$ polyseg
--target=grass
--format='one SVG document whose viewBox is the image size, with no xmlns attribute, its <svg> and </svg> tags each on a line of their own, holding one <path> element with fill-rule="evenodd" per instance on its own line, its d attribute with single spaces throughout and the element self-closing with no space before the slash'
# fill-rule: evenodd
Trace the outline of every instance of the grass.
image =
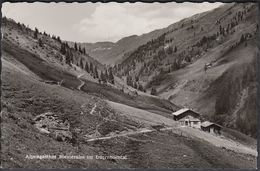
<svg viewBox="0 0 260 171">
<path fill-rule="evenodd" d="M 87 80 L 83 80 L 85 81 L 85 85 L 80 89 L 83 91 L 89 93 L 96 94 L 111 101 L 115 102 L 120 103 L 141 109 L 150 111 L 170 117 L 171 113 L 176 110 L 180 108 L 166 100 L 156 98 L 147 96 L 132 96 L 124 93 L 119 90 L 112 87 L 95 83 L 92 82 Z"/>
<path fill-rule="evenodd" d="M 82 91 L 93 94 L 98 95 L 112 101 L 125 104 L 130 106 L 139 108 L 141 109 L 153 111 L 162 114 L 166 116 L 172 112 L 177 110 L 178 108 L 177 106 L 166 100 L 158 99 L 153 97 L 145 96 L 132 96 L 124 93 L 119 90 L 109 86 L 96 83 L 86 80 L 85 81 L 85 85 L 81 89 Z M 62 86 L 73 89 L 76 89 L 81 83 L 77 78 L 68 72 L 61 71 L 51 65 L 35 55 L 25 50 L 20 48 L 12 43 L 7 41 L 3 41 L 3 47 L 4 51 L 11 55 L 17 60 L 23 64 L 40 77 L 45 80 L 49 80 L 58 81 L 64 80 Z"/>
<path fill-rule="evenodd" d="M 45 80 L 50 80 L 59 82 L 64 79 L 63 84 L 64 86 L 70 88 L 76 88 L 80 83 L 80 82 L 76 77 L 71 74 L 67 72 L 61 71 L 40 58 L 40 57 L 24 49 L 19 48 L 18 46 L 13 43 L 6 41 L 6 40 L 2 42 L 2 46 L 3 50 L 12 56 L 17 60 L 23 64 L 29 69 L 36 74 L 41 78 Z"/>
<path fill-rule="evenodd" d="M 249 161 L 241 156 L 236 156 L 233 152 L 218 148 L 207 143 L 174 134 L 170 132 L 156 132 L 126 137 L 122 137 L 114 139 L 103 141 L 96 142 L 93 146 L 95 147 L 99 147 L 103 149 L 103 154 L 123 155 L 127 156 L 128 160 L 121 161 L 117 162 L 118 165 L 122 165 L 127 166 L 130 168 L 158 168 L 162 169 L 171 168 L 236 168 L 242 168 L 255 167 L 255 160 L 249 162 Z M 252 165 L 248 164 L 251 163 Z"/>
</svg>

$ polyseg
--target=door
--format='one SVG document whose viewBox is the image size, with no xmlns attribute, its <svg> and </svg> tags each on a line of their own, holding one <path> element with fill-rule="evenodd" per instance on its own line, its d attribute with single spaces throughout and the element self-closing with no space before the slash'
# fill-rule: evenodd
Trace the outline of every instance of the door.
<svg viewBox="0 0 260 171">
<path fill-rule="evenodd" d="M 213 134 L 214 132 L 214 128 L 212 126 L 210 129 L 210 133 Z"/>
</svg>

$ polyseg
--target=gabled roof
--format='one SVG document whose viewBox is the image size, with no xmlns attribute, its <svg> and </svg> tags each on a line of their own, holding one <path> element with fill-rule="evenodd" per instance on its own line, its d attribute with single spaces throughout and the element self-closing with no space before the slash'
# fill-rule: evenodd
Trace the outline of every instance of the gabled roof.
<svg viewBox="0 0 260 171">
<path fill-rule="evenodd" d="M 178 116 L 179 115 L 189 110 L 188 108 L 183 108 L 177 111 L 172 113 L 172 115 Z"/>
<path fill-rule="evenodd" d="M 222 127 L 220 125 L 207 121 L 206 121 L 202 123 L 201 124 L 202 127 L 207 127 L 213 125 L 217 125 L 215 126 Z"/>
</svg>

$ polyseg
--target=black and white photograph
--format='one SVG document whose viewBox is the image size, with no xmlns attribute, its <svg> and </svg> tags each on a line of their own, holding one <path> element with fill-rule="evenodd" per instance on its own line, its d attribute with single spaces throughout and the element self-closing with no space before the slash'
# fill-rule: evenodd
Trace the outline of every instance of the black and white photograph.
<svg viewBox="0 0 260 171">
<path fill-rule="evenodd" d="M 72 168 L 85 169 L 233 169 L 257 169 L 258 81 L 257 77 L 259 33 L 258 3 L 190 2 L 178 3 L 173 1 L 164 3 L 126 2 L 122 3 L 116 2 L 87 2 L 79 3 L 53 2 L 49 3 L 39 2 L 30 3 L 26 2 L 2 2 L 1 36 L 1 168 L 8 169 L 16 168 L 31 169 L 68 169 Z"/>
</svg>

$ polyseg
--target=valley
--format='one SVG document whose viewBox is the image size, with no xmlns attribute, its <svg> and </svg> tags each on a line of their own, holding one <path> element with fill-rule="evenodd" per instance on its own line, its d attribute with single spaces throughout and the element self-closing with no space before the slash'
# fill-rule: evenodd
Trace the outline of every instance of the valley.
<svg viewBox="0 0 260 171">
<path fill-rule="evenodd" d="M 2 18 L 2 67 L 1 122 L 2 168 L 27 168 L 32 169 L 47 168 L 64 168 L 119 169 L 142 168 L 158 169 L 167 168 L 200 168 L 255 169 L 257 164 L 256 119 L 257 114 L 256 105 L 256 96 L 257 86 L 256 77 L 258 48 L 256 47 L 258 26 L 254 15 L 257 11 L 257 5 L 251 3 L 239 4 L 231 3 L 222 6 L 214 10 L 193 16 L 173 24 L 168 27 L 138 36 L 132 36 L 124 38 L 115 43 L 109 42 L 99 42 L 95 44 L 85 43 L 74 43 L 62 40 L 57 36 L 48 34 L 37 29 L 33 30 L 23 24 L 7 18 Z M 201 113 L 204 118 L 223 126 L 222 135 L 214 135 L 195 128 L 179 126 L 178 121 L 173 120 L 173 113 L 185 107 L 191 108 Z M 58 155 L 79 156 L 126 156 L 126 159 L 86 159 L 82 160 L 70 159 L 44 159 L 40 160 L 26 159 L 25 155 L 48 155 Z M 209 38 L 214 33 L 218 32 L 219 27 L 214 24 L 221 17 L 221 24 L 225 29 L 230 21 L 239 22 L 231 29 L 232 35 L 220 29 L 220 34 Z M 201 45 L 192 45 L 202 39 L 208 39 Z M 207 63 L 211 66 L 204 69 Z M 156 93 L 151 93 L 153 88 Z M 241 41 L 241 35 L 245 36 Z M 242 15 L 238 11 L 242 11 Z"/>
</svg>

